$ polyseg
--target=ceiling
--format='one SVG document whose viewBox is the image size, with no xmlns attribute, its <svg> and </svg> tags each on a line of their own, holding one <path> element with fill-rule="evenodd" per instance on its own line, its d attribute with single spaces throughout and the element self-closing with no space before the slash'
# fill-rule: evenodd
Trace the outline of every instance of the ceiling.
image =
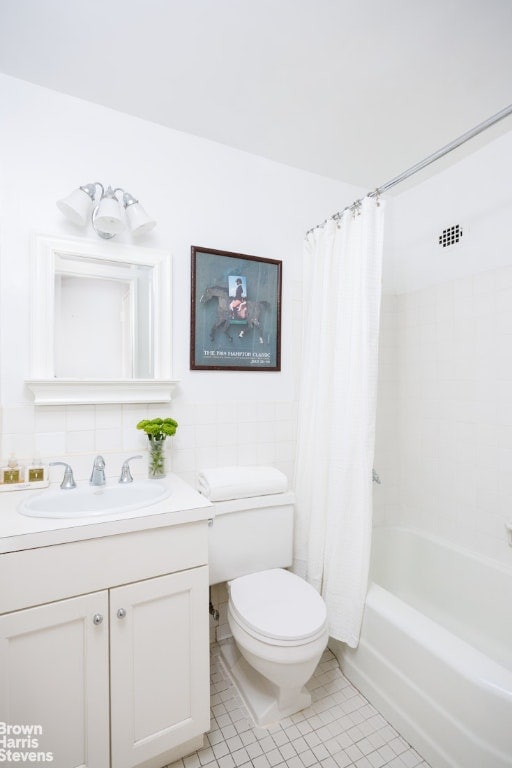
<svg viewBox="0 0 512 768">
<path fill-rule="evenodd" d="M 372 190 L 512 103 L 512 0 L 86 0 L 0 0 L 0 72 L 170 127 Z M 512 129 L 512 118 L 505 119 L 499 131 Z"/>
</svg>

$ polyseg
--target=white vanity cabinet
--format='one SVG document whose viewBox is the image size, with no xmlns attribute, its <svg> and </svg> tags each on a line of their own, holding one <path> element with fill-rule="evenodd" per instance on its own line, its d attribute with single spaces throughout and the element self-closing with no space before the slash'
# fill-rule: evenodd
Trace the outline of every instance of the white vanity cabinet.
<svg viewBox="0 0 512 768">
<path fill-rule="evenodd" d="M 19 734 L 11 736 L 17 741 L 9 743 L 13 752 L 52 752 L 52 766 L 87 766 L 93 768 L 109 768 L 109 674 L 108 622 L 98 626 L 93 624 L 93 615 L 108 615 L 108 593 L 104 591 L 6 614 L 0 617 L 0 675 L 1 685 L 0 720 L 14 726 L 32 727 L 34 734 L 30 743 L 18 741 Z"/>
<path fill-rule="evenodd" d="M 0 721 L 19 726 L 35 726 L 31 752 L 52 752 L 54 768 L 160 768 L 201 746 L 203 733 L 209 729 L 209 675 L 207 519 L 188 524 L 156 528 L 8 553 L 0 556 Z"/>
<path fill-rule="evenodd" d="M 129 585 L 112 590 L 110 598 L 111 656 L 111 704 L 112 768 L 134 768 L 163 753 L 173 749 L 208 730 L 209 726 L 209 667 L 208 628 L 208 570 L 206 566 Z"/>
</svg>

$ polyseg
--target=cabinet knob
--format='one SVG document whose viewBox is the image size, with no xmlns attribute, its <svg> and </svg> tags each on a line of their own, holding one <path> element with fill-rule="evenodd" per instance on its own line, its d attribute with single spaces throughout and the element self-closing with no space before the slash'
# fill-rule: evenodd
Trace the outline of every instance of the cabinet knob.
<svg viewBox="0 0 512 768">
<path fill-rule="evenodd" d="M 93 623 L 96 625 L 100 625 L 103 621 L 103 616 L 100 614 L 98 613 L 93 616 Z"/>
<path fill-rule="evenodd" d="M 117 615 L 118 619 L 123 619 L 125 618 L 127 613 L 125 608 L 119 608 L 117 612 Z"/>
</svg>

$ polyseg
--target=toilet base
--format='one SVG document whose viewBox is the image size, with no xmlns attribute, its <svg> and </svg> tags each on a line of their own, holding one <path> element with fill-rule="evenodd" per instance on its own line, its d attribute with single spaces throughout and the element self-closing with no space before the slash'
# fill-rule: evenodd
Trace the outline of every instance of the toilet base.
<svg viewBox="0 0 512 768">
<path fill-rule="evenodd" d="M 219 642 L 223 662 L 255 724 L 262 727 L 268 726 L 311 705 L 311 696 L 305 687 L 294 691 L 281 692 L 281 702 L 279 698 L 279 691 L 271 682 L 250 666 L 238 649 L 233 638 L 229 638 Z"/>
</svg>

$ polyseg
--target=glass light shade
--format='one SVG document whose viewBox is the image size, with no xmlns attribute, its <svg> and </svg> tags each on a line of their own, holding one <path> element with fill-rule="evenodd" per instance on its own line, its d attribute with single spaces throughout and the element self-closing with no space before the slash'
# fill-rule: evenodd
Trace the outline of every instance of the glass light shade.
<svg viewBox="0 0 512 768">
<path fill-rule="evenodd" d="M 98 232 L 113 236 L 119 234 L 124 228 L 124 224 L 121 215 L 119 203 L 115 197 L 105 196 L 101 200 L 94 216 L 94 227 Z"/>
<path fill-rule="evenodd" d="M 57 206 L 62 213 L 73 223 L 80 226 L 84 226 L 87 222 L 94 202 L 90 195 L 81 188 L 77 188 L 68 196 L 57 202 Z"/>
<path fill-rule="evenodd" d="M 148 232 L 156 226 L 156 222 L 149 217 L 140 203 L 136 202 L 127 206 L 125 210 L 130 230 L 134 236 L 139 236 Z"/>
</svg>

